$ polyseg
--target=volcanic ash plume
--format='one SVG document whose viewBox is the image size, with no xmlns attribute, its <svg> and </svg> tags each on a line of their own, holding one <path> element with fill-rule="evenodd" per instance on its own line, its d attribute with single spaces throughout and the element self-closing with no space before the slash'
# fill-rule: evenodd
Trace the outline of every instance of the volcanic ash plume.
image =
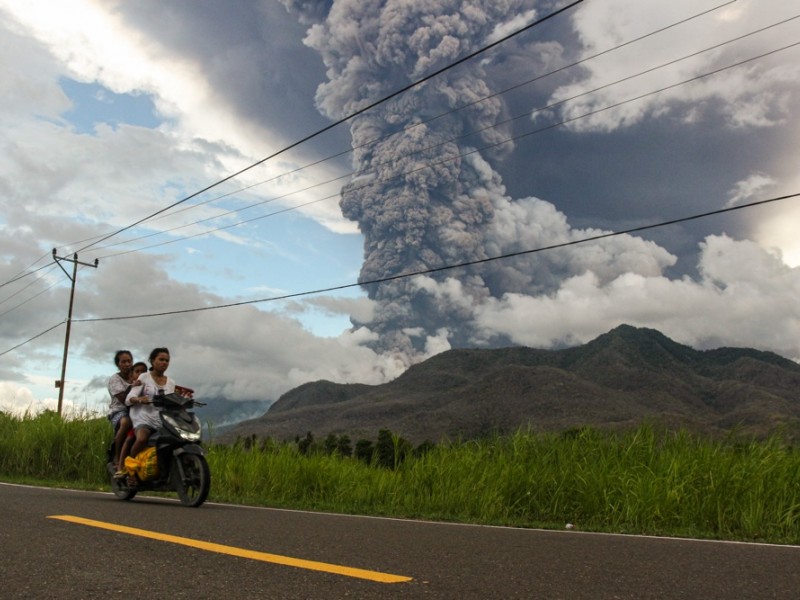
<svg viewBox="0 0 800 600">
<path fill-rule="evenodd" d="M 342 214 L 358 223 L 365 240 L 360 282 L 471 261 L 583 237 L 588 233 L 571 230 L 562 214 L 549 203 L 531 198 L 515 201 L 507 197 L 500 175 L 489 165 L 513 150 L 506 127 L 491 127 L 507 115 L 501 97 L 480 101 L 493 93 L 484 63 L 474 60 L 450 70 L 350 121 L 357 175 L 342 191 Z M 324 17 L 318 5 L 283 0 L 284 4 L 301 12 L 306 22 L 313 22 L 304 43 L 319 51 L 327 67 L 329 80 L 318 87 L 317 103 L 322 113 L 337 120 L 487 44 L 512 15 L 533 14 L 534 2 L 519 0 L 442 1 L 438 2 L 335 0 Z M 531 255 L 366 287 L 377 308 L 374 321 L 362 324 L 378 335 L 377 347 L 412 357 L 454 346 L 498 344 L 508 341 L 476 325 L 475 313 L 485 301 L 508 293 L 541 294 L 554 290 L 565 276 L 592 270 L 602 281 L 626 270 L 655 275 L 675 259 L 657 246 L 632 238 L 617 238 L 614 243 L 553 253 Z M 444 114 L 466 105 L 470 106 L 451 114 Z"/>
</svg>

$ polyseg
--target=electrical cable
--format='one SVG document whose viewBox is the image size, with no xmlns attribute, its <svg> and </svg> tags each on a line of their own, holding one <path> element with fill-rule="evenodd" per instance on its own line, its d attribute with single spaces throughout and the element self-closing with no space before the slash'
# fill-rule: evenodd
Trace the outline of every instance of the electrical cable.
<svg viewBox="0 0 800 600">
<path fill-rule="evenodd" d="M 86 246 L 79 249 L 76 254 L 137 225 L 180 204 L 240 175 L 249 170 L 305 142 L 310 140 L 359 115 L 425 82 L 458 65 L 463 63 L 516 36 L 582 3 L 585 0 L 575 0 L 569 4 L 529 24 L 518 30 L 491 43 L 400 89 L 377 101 L 370 104 L 300 140 L 265 158 L 218 181 L 147 217 L 103 237 Z M 55 326 L 23 343 L 27 343 L 56 327 Z M 6 283 L 10 283 L 32 273 L 28 273 Z M 12 349 L 17 349 L 19 345 Z"/>
<path fill-rule="evenodd" d="M 0 356 L 3 356 L 13 351 L 42 336 L 56 328 L 66 323 L 66 320 L 63 321 L 58 323 L 23 342 L 1 353 L 0 352 Z"/>
<path fill-rule="evenodd" d="M 489 95 L 462 105 L 424 120 L 405 126 L 400 132 L 393 132 L 373 139 L 335 154 L 280 174 L 269 179 L 261 181 L 172 212 L 153 218 L 152 221 L 168 217 L 241 192 L 288 175 L 293 174 L 308 168 L 345 155 L 359 149 L 427 124 L 434 121 L 469 107 L 543 79 L 552 75 L 587 62 L 593 59 L 638 42 L 718 10 L 736 2 L 738 0 L 728 0 L 728 1 L 685 18 L 654 30 L 622 43 L 605 49 L 553 70 L 509 87 Z M 233 210 L 226 211 L 215 216 L 204 219 L 185 225 L 172 228 L 133 238 L 104 246 L 96 249 L 102 249 L 113 247 L 166 233 L 192 225 L 223 217 L 234 212 L 240 212 L 285 196 L 278 197 L 263 201 Z M 70 243 L 75 245 L 94 240 L 97 244 L 109 235 L 107 233 Z M 341 179 L 355 173 L 351 172 L 342 176 L 317 185 L 308 187 L 296 192 L 303 191 Z M 509 119 L 488 127 L 464 135 L 455 139 L 460 139 L 474 133 L 509 122 L 515 119 Z M 1 285 L 1 287 L 19 279 L 15 278 Z M 32 264 L 34 264 L 50 254 L 47 253 Z M 148 246 L 147 248 L 157 247 L 163 244 L 158 244 L 154 246 Z M 541 108 L 533 111 L 545 110 Z M 210 232 L 217 231 L 213 228 Z"/>
<path fill-rule="evenodd" d="M 26 286 L 22 287 L 2 300 L 0 300 L 0 306 L 4 304 L 23 292 L 30 287 L 41 281 L 43 277 L 56 268 L 56 265 L 50 264 L 51 269 L 40 277 L 30 282 Z"/>
<path fill-rule="evenodd" d="M 644 231 L 705 218 L 726 213 L 765 205 L 789 199 L 800 197 L 800 192 L 752 202 L 669 220 L 631 228 L 615 232 L 600 234 L 566 242 L 479 259 L 358 282 L 278 296 L 218 305 L 127 316 L 72 319 L 73 323 L 103 322 L 167 316 L 236 307 L 283 300 L 365 286 L 374 285 L 467 267 L 581 244 Z M 0 356 L 7 354 L 47 333 L 66 322 L 65 320 L 1 353 Z"/>
<path fill-rule="evenodd" d="M 351 147 L 328 156 L 269 178 L 194 204 L 152 219 L 157 220 L 169 217 L 210 203 L 299 172 L 337 158 L 350 154 L 355 151 L 423 126 L 442 118 L 546 78 L 648 38 L 725 7 L 739 0 L 728 0 L 727 2 L 659 28 L 627 41 L 603 50 L 535 77 L 480 98 L 458 106 L 428 118 L 405 126 L 399 131 L 388 133 Z M 237 210 L 247 210 L 252 205 Z M 229 211 L 217 216 L 225 216 Z M 108 245 L 100 248 L 106 248 L 114 246 Z"/>
<path fill-rule="evenodd" d="M 617 236 L 635 233 L 754 207 L 761 206 L 789 199 L 800 197 L 800 192 L 747 203 L 693 215 L 607 233 L 531 249 L 518 251 L 490 257 L 415 271 L 353 283 L 259 299 L 195 308 L 125 316 L 73 319 L 73 322 L 95 322 L 114 321 L 175 315 L 241 306 L 283 300 L 358 287 L 373 285 L 477 265 L 500 260 L 552 250 L 605 239 Z"/>
<path fill-rule="evenodd" d="M 5 282 L 0 284 L 0 288 L 20 280 L 35 273 L 48 267 L 53 265 L 47 264 L 38 268 L 33 271 L 24 272 Z M 36 264 L 41 258 L 36 261 L 32 264 Z M 45 256 L 50 254 L 48 252 Z"/>
<path fill-rule="evenodd" d="M 523 254 L 527 254 L 561 247 L 569 245 L 591 241 L 613 236 L 640 231 L 673 224 L 700 218 L 749 207 L 756 206 L 767 203 L 796 197 L 800 194 L 792 194 L 789 195 L 757 202 L 745 204 L 709 212 L 701 214 L 665 222 L 643 226 L 622 231 L 610 233 L 565 243 L 531 250 L 522 251 L 510 254 L 469 262 L 429 269 L 422 271 L 411 273 L 398 275 L 371 281 L 361 282 L 319 290 L 304 292 L 271 298 L 235 303 L 213 307 L 204 307 L 197 309 L 190 309 L 183 311 L 174 311 L 167 313 L 158 313 L 150 315 L 143 315 L 109 318 L 85 319 L 75 319 L 76 322 L 102 321 L 107 320 L 112 320 L 136 318 L 140 318 L 152 316 L 159 316 L 169 314 L 174 314 L 182 312 L 195 312 L 199 310 L 209 310 L 215 308 L 222 308 L 247 304 L 277 300 L 281 300 L 294 297 L 319 293 L 352 287 L 366 285 L 375 284 L 402 278 L 423 275 L 429 273 L 473 265 L 483 262 L 487 262 L 493 260 L 498 260 L 502 258 L 507 258 Z M 669 86 L 660 89 L 625 101 L 626 102 L 632 101 L 656 93 L 690 82 L 709 75 L 712 75 L 726 69 L 734 67 L 775 53 L 798 45 L 798 43 L 795 43 L 752 58 L 720 69 L 715 70 L 700 76 Z M 64 323 L 63 322 L 56 325 L 7 351 L 0 354 L 1 356 L 41 336 Z M 582 118 L 589 115 L 618 106 L 623 103 L 617 103 L 612 105 L 591 113 L 570 119 L 549 127 L 550 128 L 572 121 L 578 118 Z M 514 139 L 519 139 L 519 137 L 524 137 L 532 133 L 529 133 L 522 136 L 516 136 L 510 140 L 506 140 L 499 143 L 506 143 Z M 17 277 L 9 281 L 0 285 L 2 287 L 12 282 L 17 280 L 22 277 Z M 219 182 L 216 185 L 234 177 L 236 175 L 233 175 Z M 574 97 L 564 100 L 558 102 L 561 103 L 576 98 Z M 211 186 L 205 190 L 201 190 L 198 194 L 208 189 L 215 186 Z M 40 267 L 37 271 L 41 270 L 47 266 L 46 264 L 44 267 Z M 471 135 L 477 132 L 471 132 L 467 135 Z M 123 230 L 121 230 L 111 235 L 115 235 Z M 112 236 L 107 236 L 103 239 L 107 239 Z M 28 273 L 21 276 L 25 276 L 33 273 Z M 129 228 L 136 225 L 135 224 L 128 227 Z M 540 111 L 544 109 L 536 109 Z M 492 144 L 496 146 L 500 144 Z M 282 213 L 286 211 L 278 211 Z M 607 84 L 605 87 L 612 84 Z M 351 118 L 356 115 L 351 115 Z M 157 214 L 164 211 L 159 211 Z M 792 17 L 793 19 L 798 17 Z M 439 118 L 438 116 L 433 118 Z M 36 264 L 37 261 L 32 264 Z M 256 164 L 261 164 L 260 162 Z"/>
<path fill-rule="evenodd" d="M 406 177 L 411 174 L 462 158 L 568 124 L 587 117 L 592 116 L 667 90 L 696 81 L 794 47 L 800 45 L 800 42 L 796 42 L 737 62 L 627 99 L 520 134 L 429 163 L 414 168 L 406 171 L 350 188 L 347 193 L 357 191 L 393 180 Z M 194 234 L 142 247 L 102 256 L 103 260 L 158 247 L 186 241 L 218 231 L 226 230 L 341 196 L 338 192 L 334 194 L 268 213 Z M 627 80 L 699 54 L 704 50 L 624 78 L 591 90 L 534 110 L 533 112 L 542 111 Z M 336 178 L 257 203 L 259 205 L 312 189 L 318 185 L 323 185 L 351 175 L 347 174 Z M 175 227 L 171 231 L 219 218 L 218 216 Z M 495 124 L 455 138 L 459 139 L 499 125 Z M 418 150 L 408 155 L 431 149 L 452 141 L 448 140 L 425 149 Z M 530 114 L 527 110 L 524 114 L 501 122 L 501 124 Z M 376 167 L 372 167 L 359 174 L 368 173 Z M 151 237 L 159 234 L 150 234 L 142 237 Z M 718 45 L 709 48 L 715 49 Z"/>
<path fill-rule="evenodd" d="M 422 121 L 407 126 L 399 131 L 380 136 L 351 148 L 264 180 L 161 216 L 158 218 L 166 218 L 254 187 L 268 183 L 336 158 L 408 131 L 492 98 L 522 87 L 616 50 L 627 46 L 690 21 L 736 2 L 738 0 L 730 0 L 724 3 L 594 54 L 482 98 L 460 106 Z M 729 40 L 716 45 L 595 89 L 525 113 L 442 142 L 430 147 L 416 150 L 403 156 L 408 156 L 428 150 L 510 122 L 536 112 L 542 111 L 576 98 L 599 90 L 679 61 L 722 46 L 785 23 L 799 17 L 795 16 Z M 343 179 L 352 175 L 357 177 L 367 171 L 350 171 L 338 177 L 299 190 L 241 207 L 225 211 L 216 215 L 171 228 L 132 238 L 97 248 L 95 250 L 105 249 L 160 235 L 223 217 L 274 201 L 281 198 Z M 165 245 L 169 242 L 148 246 L 144 249 Z M 369 166 L 371 170 L 384 163 Z M 212 233 L 219 229 L 211 229 L 206 233 Z"/>
<path fill-rule="evenodd" d="M 11 308 L 1 313 L 0 314 L 0 318 L 23 306 L 40 296 L 65 280 L 68 277 L 62 277 L 48 286 L 44 289 L 22 301 Z M 0 306 L 32 285 L 42 280 L 41 279 L 37 279 L 27 286 L 11 296 L 0 302 Z"/>
<path fill-rule="evenodd" d="M 81 252 L 95 245 L 129 229 L 145 221 L 187 201 L 260 165 L 340 125 L 437 76 L 487 51 L 512 38 L 567 11 L 584 2 L 586 0 L 573 0 L 571 3 L 469 54 L 367 105 L 311 134 L 306 136 L 276 152 L 198 191 L 191 194 L 152 214 L 118 230 L 80 249 L 76 252 Z"/>
</svg>

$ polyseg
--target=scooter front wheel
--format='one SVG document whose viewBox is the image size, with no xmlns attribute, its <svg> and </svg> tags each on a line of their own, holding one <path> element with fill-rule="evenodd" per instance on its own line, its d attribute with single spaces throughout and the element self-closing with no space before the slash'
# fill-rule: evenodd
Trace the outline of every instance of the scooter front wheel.
<svg viewBox="0 0 800 600">
<path fill-rule="evenodd" d="M 181 503 L 188 506 L 197 507 L 204 503 L 208 496 L 210 489 L 210 471 L 205 457 L 201 455 L 185 453 L 175 458 L 170 475 L 172 486 L 179 496 Z"/>
</svg>

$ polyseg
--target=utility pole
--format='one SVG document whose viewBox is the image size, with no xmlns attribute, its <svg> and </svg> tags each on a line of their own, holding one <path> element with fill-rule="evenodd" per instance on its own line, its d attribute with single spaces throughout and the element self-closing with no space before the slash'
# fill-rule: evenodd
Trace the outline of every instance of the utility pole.
<svg viewBox="0 0 800 600">
<path fill-rule="evenodd" d="M 78 264 L 94 268 L 97 268 L 99 262 L 96 258 L 93 264 L 83 262 L 79 262 L 77 253 L 73 254 L 72 258 L 61 257 L 57 256 L 57 251 L 54 247 L 51 254 L 58 265 L 71 281 L 71 288 L 66 329 L 62 366 L 60 379 L 55 382 L 56 386 L 59 390 L 58 403 L 58 415 L 62 416 L 62 409 L 65 384 L 65 378 L 69 344 L 71 327 L 71 323 Z M 73 268 L 71 277 L 60 261 L 73 262 Z"/>
</svg>

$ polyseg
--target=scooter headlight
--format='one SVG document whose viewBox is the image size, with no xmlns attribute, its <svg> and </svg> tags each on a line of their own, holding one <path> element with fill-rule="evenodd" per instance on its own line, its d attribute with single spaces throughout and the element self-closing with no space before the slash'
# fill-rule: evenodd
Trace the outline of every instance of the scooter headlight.
<svg viewBox="0 0 800 600">
<path fill-rule="evenodd" d="M 191 425 L 193 429 L 187 429 L 185 424 L 179 422 L 171 416 L 166 414 L 162 414 L 164 421 L 178 434 L 181 439 L 192 442 L 199 441 L 202 433 L 198 419 L 194 418 L 192 420 Z"/>
</svg>

